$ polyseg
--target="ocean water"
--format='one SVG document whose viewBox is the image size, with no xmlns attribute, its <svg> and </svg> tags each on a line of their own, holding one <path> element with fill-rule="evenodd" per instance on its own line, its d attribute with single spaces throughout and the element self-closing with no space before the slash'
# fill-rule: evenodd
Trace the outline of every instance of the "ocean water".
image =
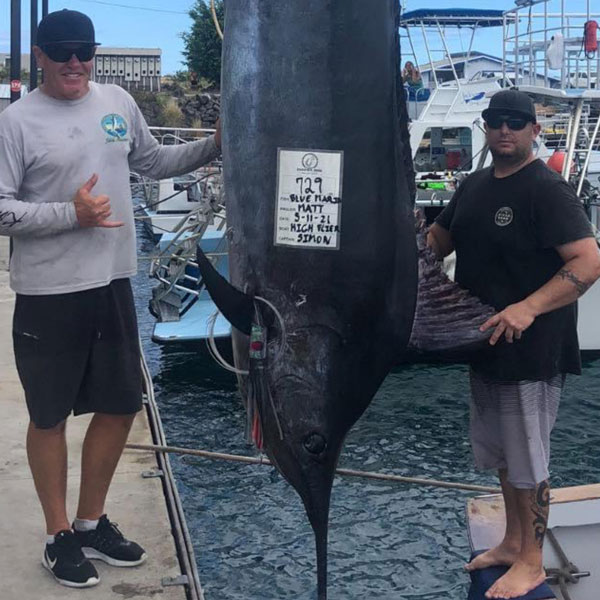
<svg viewBox="0 0 600 600">
<path fill-rule="evenodd" d="M 243 465 L 170 455 L 194 545 L 198 567 L 207 600 L 314 600 L 316 583 L 313 535 L 298 496 L 272 467 Z M 331 505 L 329 559 L 329 600 L 379 599 L 466 600 L 469 578 L 461 571 L 469 552 L 465 521 L 466 500 L 475 493 L 338 477 L 334 486 Z M 350 433 L 340 461 L 341 467 L 496 486 L 495 476 L 473 471 L 468 438 L 468 391 L 466 369 L 463 365 L 405 365 L 391 372 L 365 414 Z M 245 415 L 235 387 L 235 378 L 212 362 L 202 345 L 159 346 L 150 341 L 153 319 L 146 309 L 153 283 L 147 276 L 146 262 L 142 261 L 134 285 L 143 346 L 154 379 L 156 396 L 169 444 L 235 454 L 253 454 L 244 439 Z M 586 359 L 583 376 L 568 379 L 552 441 L 551 483 L 562 486 L 600 482 L 600 359 Z M 139 255 L 153 254 L 153 245 L 140 230 Z"/>
</svg>

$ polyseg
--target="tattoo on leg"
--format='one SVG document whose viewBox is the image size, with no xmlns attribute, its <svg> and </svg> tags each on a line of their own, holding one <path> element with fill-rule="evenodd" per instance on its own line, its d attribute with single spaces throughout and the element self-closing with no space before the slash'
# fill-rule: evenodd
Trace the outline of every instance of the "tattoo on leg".
<svg viewBox="0 0 600 600">
<path fill-rule="evenodd" d="M 582 281 L 572 272 L 564 268 L 559 271 L 557 275 L 564 280 L 567 280 L 574 284 L 577 289 L 579 297 L 581 296 L 591 287 L 591 283 Z"/>
<path fill-rule="evenodd" d="M 547 528 L 550 499 L 550 488 L 548 480 L 537 485 L 535 489 L 531 490 L 530 498 L 531 502 L 531 510 L 535 517 L 532 523 L 536 539 L 540 548 L 542 548 Z"/>
</svg>

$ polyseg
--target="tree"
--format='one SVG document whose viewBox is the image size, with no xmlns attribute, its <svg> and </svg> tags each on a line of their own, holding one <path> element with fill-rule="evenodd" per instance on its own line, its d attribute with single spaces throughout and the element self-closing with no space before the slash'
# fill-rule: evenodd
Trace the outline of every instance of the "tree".
<svg viewBox="0 0 600 600">
<path fill-rule="evenodd" d="M 181 35 L 184 41 L 185 49 L 183 53 L 186 58 L 188 69 L 218 86 L 220 82 L 222 42 L 217 33 L 210 7 L 210 0 L 196 0 L 195 6 L 190 10 L 189 14 L 193 21 L 191 32 L 185 32 Z M 219 23 L 223 22 L 224 13 L 223 0 L 215 0 L 215 8 Z"/>
</svg>

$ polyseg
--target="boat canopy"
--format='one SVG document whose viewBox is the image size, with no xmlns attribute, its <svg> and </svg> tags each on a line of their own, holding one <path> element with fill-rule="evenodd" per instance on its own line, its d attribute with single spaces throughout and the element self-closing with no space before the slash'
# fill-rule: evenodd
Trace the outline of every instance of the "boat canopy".
<svg viewBox="0 0 600 600">
<path fill-rule="evenodd" d="M 438 26 L 471 27 L 498 27 L 503 26 L 504 20 L 504 12 L 500 10 L 476 9 L 450 8 L 446 9 L 420 9 L 406 12 L 401 16 L 400 23 L 400 27 L 407 27 L 413 25 Z"/>
</svg>

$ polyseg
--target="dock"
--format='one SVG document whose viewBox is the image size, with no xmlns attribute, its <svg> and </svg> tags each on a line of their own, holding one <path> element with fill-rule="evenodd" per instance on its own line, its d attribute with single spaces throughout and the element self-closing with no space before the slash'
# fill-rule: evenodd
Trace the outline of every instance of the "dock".
<svg viewBox="0 0 600 600">
<path fill-rule="evenodd" d="M 146 564 L 133 568 L 116 568 L 94 560 L 101 579 L 99 586 L 78 590 L 59 585 L 41 564 L 46 536 L 44 520 L 27 462 L 25 436 L 29 419 L 23 393 L 14 362 L 12 343 L 12 319 L 14 296 L 8 285 L 8 238 L 0 236 L 0 412 L 3 424 L 0 440 L 0 538 L 3 542 L 0 557 L 0 599 L 5 600 L 57 600 L 85 598 L 89 600 L 115 600 L 134 599 L 187 600 L 182 569 L 163 486 L 163 478 L 154 476 L 162 471 L 155 453 L 126 450 L 118 466 L 108 497 L 107 512 L 112 520 L 117 522 L 126 536 L 140 543 L 148 553 Z M 80 451 L 89 416 L 69 419 L 67 433 L 69 448 L 68 499 L 70 519 L 74 517 L 78 494 Z M 129 440 L 133 443 L 153 444 L 152 432 L 147 411 L 141 411 L 135 421 Z"/>
</svg>

